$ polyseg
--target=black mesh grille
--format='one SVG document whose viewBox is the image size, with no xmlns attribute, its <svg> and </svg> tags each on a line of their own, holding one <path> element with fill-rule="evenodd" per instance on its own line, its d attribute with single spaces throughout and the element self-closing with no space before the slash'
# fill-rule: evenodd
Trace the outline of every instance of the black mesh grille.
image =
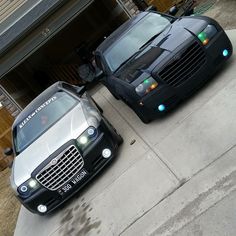
<svg viewBox="0 0 236 236">
<path fill-rule="evenodd" d="M 179 56 L 181 57 L 176 58 L 176 59 L 161 70 L 158 75 L 162 80 L 171 86 L 176 87 L 180 86 L 183 83 L 191 77 L 202 67 L 206 60 L 205 55 L 205 54 L 202 47 L 196 42 L 195 42 L 185 50 L 186 51 Z"/>
</svg>

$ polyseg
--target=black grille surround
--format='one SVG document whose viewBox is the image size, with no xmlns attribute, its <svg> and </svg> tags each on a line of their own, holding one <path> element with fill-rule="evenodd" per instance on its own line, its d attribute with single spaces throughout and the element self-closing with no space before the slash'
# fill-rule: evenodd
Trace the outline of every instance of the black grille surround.
<svg viewBox="0 0 236 236">
<path fill-rule="evenodd" d="M 195 41 L 181 54 L 177 54 L 172 58 L 171 62 L 160 71 L 157 75 L 159 78 L 167 84 L 171 86 L 176 87 L 180 86 L 186 81 L 192 77 L 196 73 L 197 73 L 200 68 L 205 64 L 206 60 L 206 56 L 203 47 L 196 41 Z"/>
<path fill-rule="evenodd" d="M 71 145 L 65 150 L 55 158 L 40 171 L 39 172 L 36 176 L 37 181 L 43 186 L 49 190 L 54 191 L 58 189 L 66 183 L 72 178 L 82 169 L 84 165 L 84 161 L 82 157 L 77 148 L 73 145 Z"/>
</svg>

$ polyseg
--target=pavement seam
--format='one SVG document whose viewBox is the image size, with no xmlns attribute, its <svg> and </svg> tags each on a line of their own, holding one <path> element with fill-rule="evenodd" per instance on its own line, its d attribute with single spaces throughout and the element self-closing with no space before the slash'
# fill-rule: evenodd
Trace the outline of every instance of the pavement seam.
<svg viewBox="0 0 236 236">
<path fill-rule="evenodd" d="M 159 204 L 163 201 L 167 199 L 169 197 L 177 190 L 187 183 L 194 179 L 196 177 L 197 179 L 197 175 L 202 171 L 206 169 L 216 162 L 222 157 L 236 147 L 236 144 L 234 145 L 228 149 L 215 160 L 209 164 L 207 166 L 196 173 L 190 178 L 186 180 L 186 181 L 181 184 L 176 188 L 169 194 L 166 196 L 156 204 L 148 210 L 141 216 L 138 218 L 128 226 L 119 234 L 120 236 L 133 225 L 140 219 L 147 214 Z M 202 214 L 215 205 L 228 196 L 233 192 L 236 191 L 236 190 L 233 190 L 227 194 L 211 206 L 207 209 L 195 217 L 189 222 L 178 230 L 173 233 L 175 233 L 177 232 L 193 221 Z"/>
<path fill-rule="evenodd" d="M 164 200 L 170 196 L 177 190 L 181 187 L 182 187 L 183 184 L 178 185 L 176 188 L 175 188 L 168 194 L 165 196 L 159 201 L 149 209 L 136 219 L 126 227 L 119 233 L 119 236 L 120 236 L 128 229 L 138 221 L 144 216 L 147 214 L 154 208 L 159 204 L 164 201 Z"/>
<path fill-rule="evenodd" d="M 104 190 L 105 190 L 114 183 L 128 171 L 133 166 L 138 162 L 142 160 L 142 159 L 137 160 L 139 161 L 134 162 L 123 172 L 113 181 L 104 188 Z M 73 218 L 60 225 L 60 227 L 56 229 L 51 233 L 50 232 L 49 236 L 53 236 L 56 232 L 61 230 L 64 226 L 70 222 L 73 222 L 74 219 Z M 183 185 L 181 183 L 175 187 L 172 191 L 164 196 L 163 197 L 159 202 L 152 207 L 152 208 L 154 207 L 161 202 L 166 198 L 169 196 L 180 187 Z M 92 203 L 92 201 L 104 193 L 101 193 L 103 192 L 99 193 L 95 196 L 90 199 L 89 199 L 88 203 Z M 134 223 L 142 217 L 145 213 L 143 215 L 136 219 Z M 150 150 L 147 150 L 144 154 L 144 155 L 150 152 Z M 146 211 L 149 212 L 149 209 Z M 122 233 L 124 231 L 123 229 Z M 128 228 L 130 227 L 129 225 Z"/>
<path fill-rule="evenodd" d="M 181 182 L 181 178 L 180 180 L 177 175 L 168 165 L 156 152 L 147 141 L 142 138 L 137 132 L 134 128 L 132 124 L 122 115 L 124 114 L 119 113 L 119 112 L 112 104 L 105 96 L 103 96 L 103 95 L 99 90 L 99 93 L 100 95 L 104 97 L 104 98 L 116 111 L 127 123 L 136 135 L 148 146 L 148 148 L 154 152 L 159 160 L 163 163 L 173 176 L 180 182 Z"/>
<path fill-rule="evenodd" d="M 223 90 L 229 85 L 227 84 L 226 83 L 221 89 L 217 90 L 217 93 L 213 93 L 210 97 L 208 97 L 206 101 L 202 102 L 204 103 L 202 104 L 197 107 L 196 108 L 181 119 L 175 123 L 174 122 L 173 129 L 173 130 L 163 137 L 162 140 L 154 144 L 154 146 L 158 146 L 163 140 L 169 137 L 172 133 L 175 130 L 179 127 L 180 127 L 182 123 L 193 115 L 193 114 L 203 108 L 201 107 L 205 105 L 209 102 L 209 101 L 215 97 Z M 203 89 L 199 90 L 184 103 L 190 103 L 192 99 L 196 98 L 197 95 L 198 97 L 200 93 L 205 91 L 202 90 L 205 89 L 207 89 L 207 86 L 210 86 L 210 83 L 213 82 L 214 78 L 216 81 L 217 79 L 218 74 L 216 74 L 208 81 L 210 82 L 205 85 L 203 85 Z M 228 60 L 227 63 L 226 67 L 230 66 L 230 63 L 232 63 L 233 58 L 230 58 L 229 62 Z M 219 72 L 222 73 L 224 72 L 222 71 L 228 69 L 226 68 L 221 68 L 223 69 Z M 181 104 L 182 106 L 185 104 Z"/>
<path fill-rule="evenodd" d="M 217 201 L 208 208 L 195 217 L 182 227 L 173 233 L 174 234 L 178 233 L 179 232 L 186 227 L 192 223 L 192 222 L 200 217 L 206 213 L 206 212 L 214 207 L 220 203 L 220 202 L 229 197 L 230 194 L 232 194 L 236 193 L 236 189 L 234 190 L 233 190 L 227 194 L 219 200 Z"/>
<path fill-rule="evenodd" d="M 135 134 L 146 144 L 149 149 L 144 154 L 144 155 L 149 152 L 152 151 L 169 171 L 179 182 L 179 183 L 171 192 L 166 195 L 159 201 L 145 212 L 126 227 L 121 232 L 119 235 L 121 235 L 144 216 L 147 214 L 154 208 L 159 204 L 170 196 L 177 190 L 181 187 L 186 183 L 190 181 L 190 179 L 194 177 L 202 171 L 207 168 L 215 162 L 236 146 L 236 145 L 234 145 L 230 148 L 227 150 L 216 159 L 200 170 L 196 173 L 189 179 L 184 181 L 178 178 L 174 171 L 172 171 L 166 163 L 162 159 L 158 153 L 154 150 L 152 148 L 136 131 L 133 126 L 113 105 L 100 91 L 98 91 L 99 93 L 119 114 L 121 118 L 125 120 Z M 120 176 L 116 178 L 113 182 L 107 185 L 104 189 L 108 188 L 110 186 L 115 182 L 131 168 L 135 163 L 134 161 L 124 172 L 122 172 Z M 73 221 L 73 219 L 69 220 L 71 221 L 66 222 L 50 234 L 51 236 L 58 232 L 62 228 L 69 222 Z M 197 110 L 199 110 L 199 108 L 197 108 L 183 119 L 175 124 L 179 124 L 176 128 L 186 119 L 190 116 Z M 91 198 L 89 202 L 91 202 L 101 194 L 97 194 L 97 195 L 92 198 Z M 209 98 L 204 104 L 205 104 L 213 97 L 217 95 L 218 94 L 215 94 Z M 199 215 L 194 218 L 196 218 L 205 212 L 205 211 Z M 185 227 L 184 225 L 182 228 Z M 224 89 L 224 88 L 225 87 L 221 88 Z M 191 222 L 192 221 L 188 222 L 191 223 Z M 220 201 L 223 199 L 219 200 Z"/>
<path fill-rule="evenodd" d="M 198 175 L 198 174 L 212 165 L 220 159 L 226 154 L 236 147 L 236 144 L 235 144 L 230 147 L 224 152 L 218 156 L 218 157 L 208 164 L 201 169 L 200 169 L 188 179 L 188 181 L 192 178 Z"/>
</svg>

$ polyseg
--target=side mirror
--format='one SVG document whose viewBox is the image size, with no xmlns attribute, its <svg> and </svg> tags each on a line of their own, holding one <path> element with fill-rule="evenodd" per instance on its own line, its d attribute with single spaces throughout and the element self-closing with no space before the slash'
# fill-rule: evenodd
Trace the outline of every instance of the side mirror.
<svg viewBox="0 0 236 236">
<path fill-rule="evenodd" d="M 95 80 L 99 80 L 103 78 L 102 77 L 104 76 L 104 71 L 99 69 L 98 70 L 95 75 Z"/>
<path fill-rule="evenodd" d="M 11 156 L 13 153 L 13 149 L 11 148 L 8 148 L 4 149 L 4 154 L 7 156 Z"/>
<path fill-rule="evenodd" d="M 175 16 L 177 13 L 179 9 L 175 6 L 174 6 L 169 9 L 169 13 L 170 15 Z"/>
<path fill-rule="evenodd" d="M 86 87 L 84 86 L 76 86 L 76 93 L 81 96 L 85 93 L 86 89 Z"/>
</svg>

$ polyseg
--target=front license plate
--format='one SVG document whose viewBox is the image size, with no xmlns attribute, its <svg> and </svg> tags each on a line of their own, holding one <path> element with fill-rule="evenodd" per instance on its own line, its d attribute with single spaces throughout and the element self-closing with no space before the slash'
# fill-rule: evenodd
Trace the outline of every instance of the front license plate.
<svg viewBox="0 0 236 236">
<path fill-rule="evenodd" d="M 88 172 L 84 169 L 81 171 L 70 180 L 70 182 L 69 182 L 63 186 L 58 190 L 58 193 L 61 195 L 63 195 L 72 190 L 75 185 L 76 185 L 83 179 L 88 175 Z"/>
</svg>

